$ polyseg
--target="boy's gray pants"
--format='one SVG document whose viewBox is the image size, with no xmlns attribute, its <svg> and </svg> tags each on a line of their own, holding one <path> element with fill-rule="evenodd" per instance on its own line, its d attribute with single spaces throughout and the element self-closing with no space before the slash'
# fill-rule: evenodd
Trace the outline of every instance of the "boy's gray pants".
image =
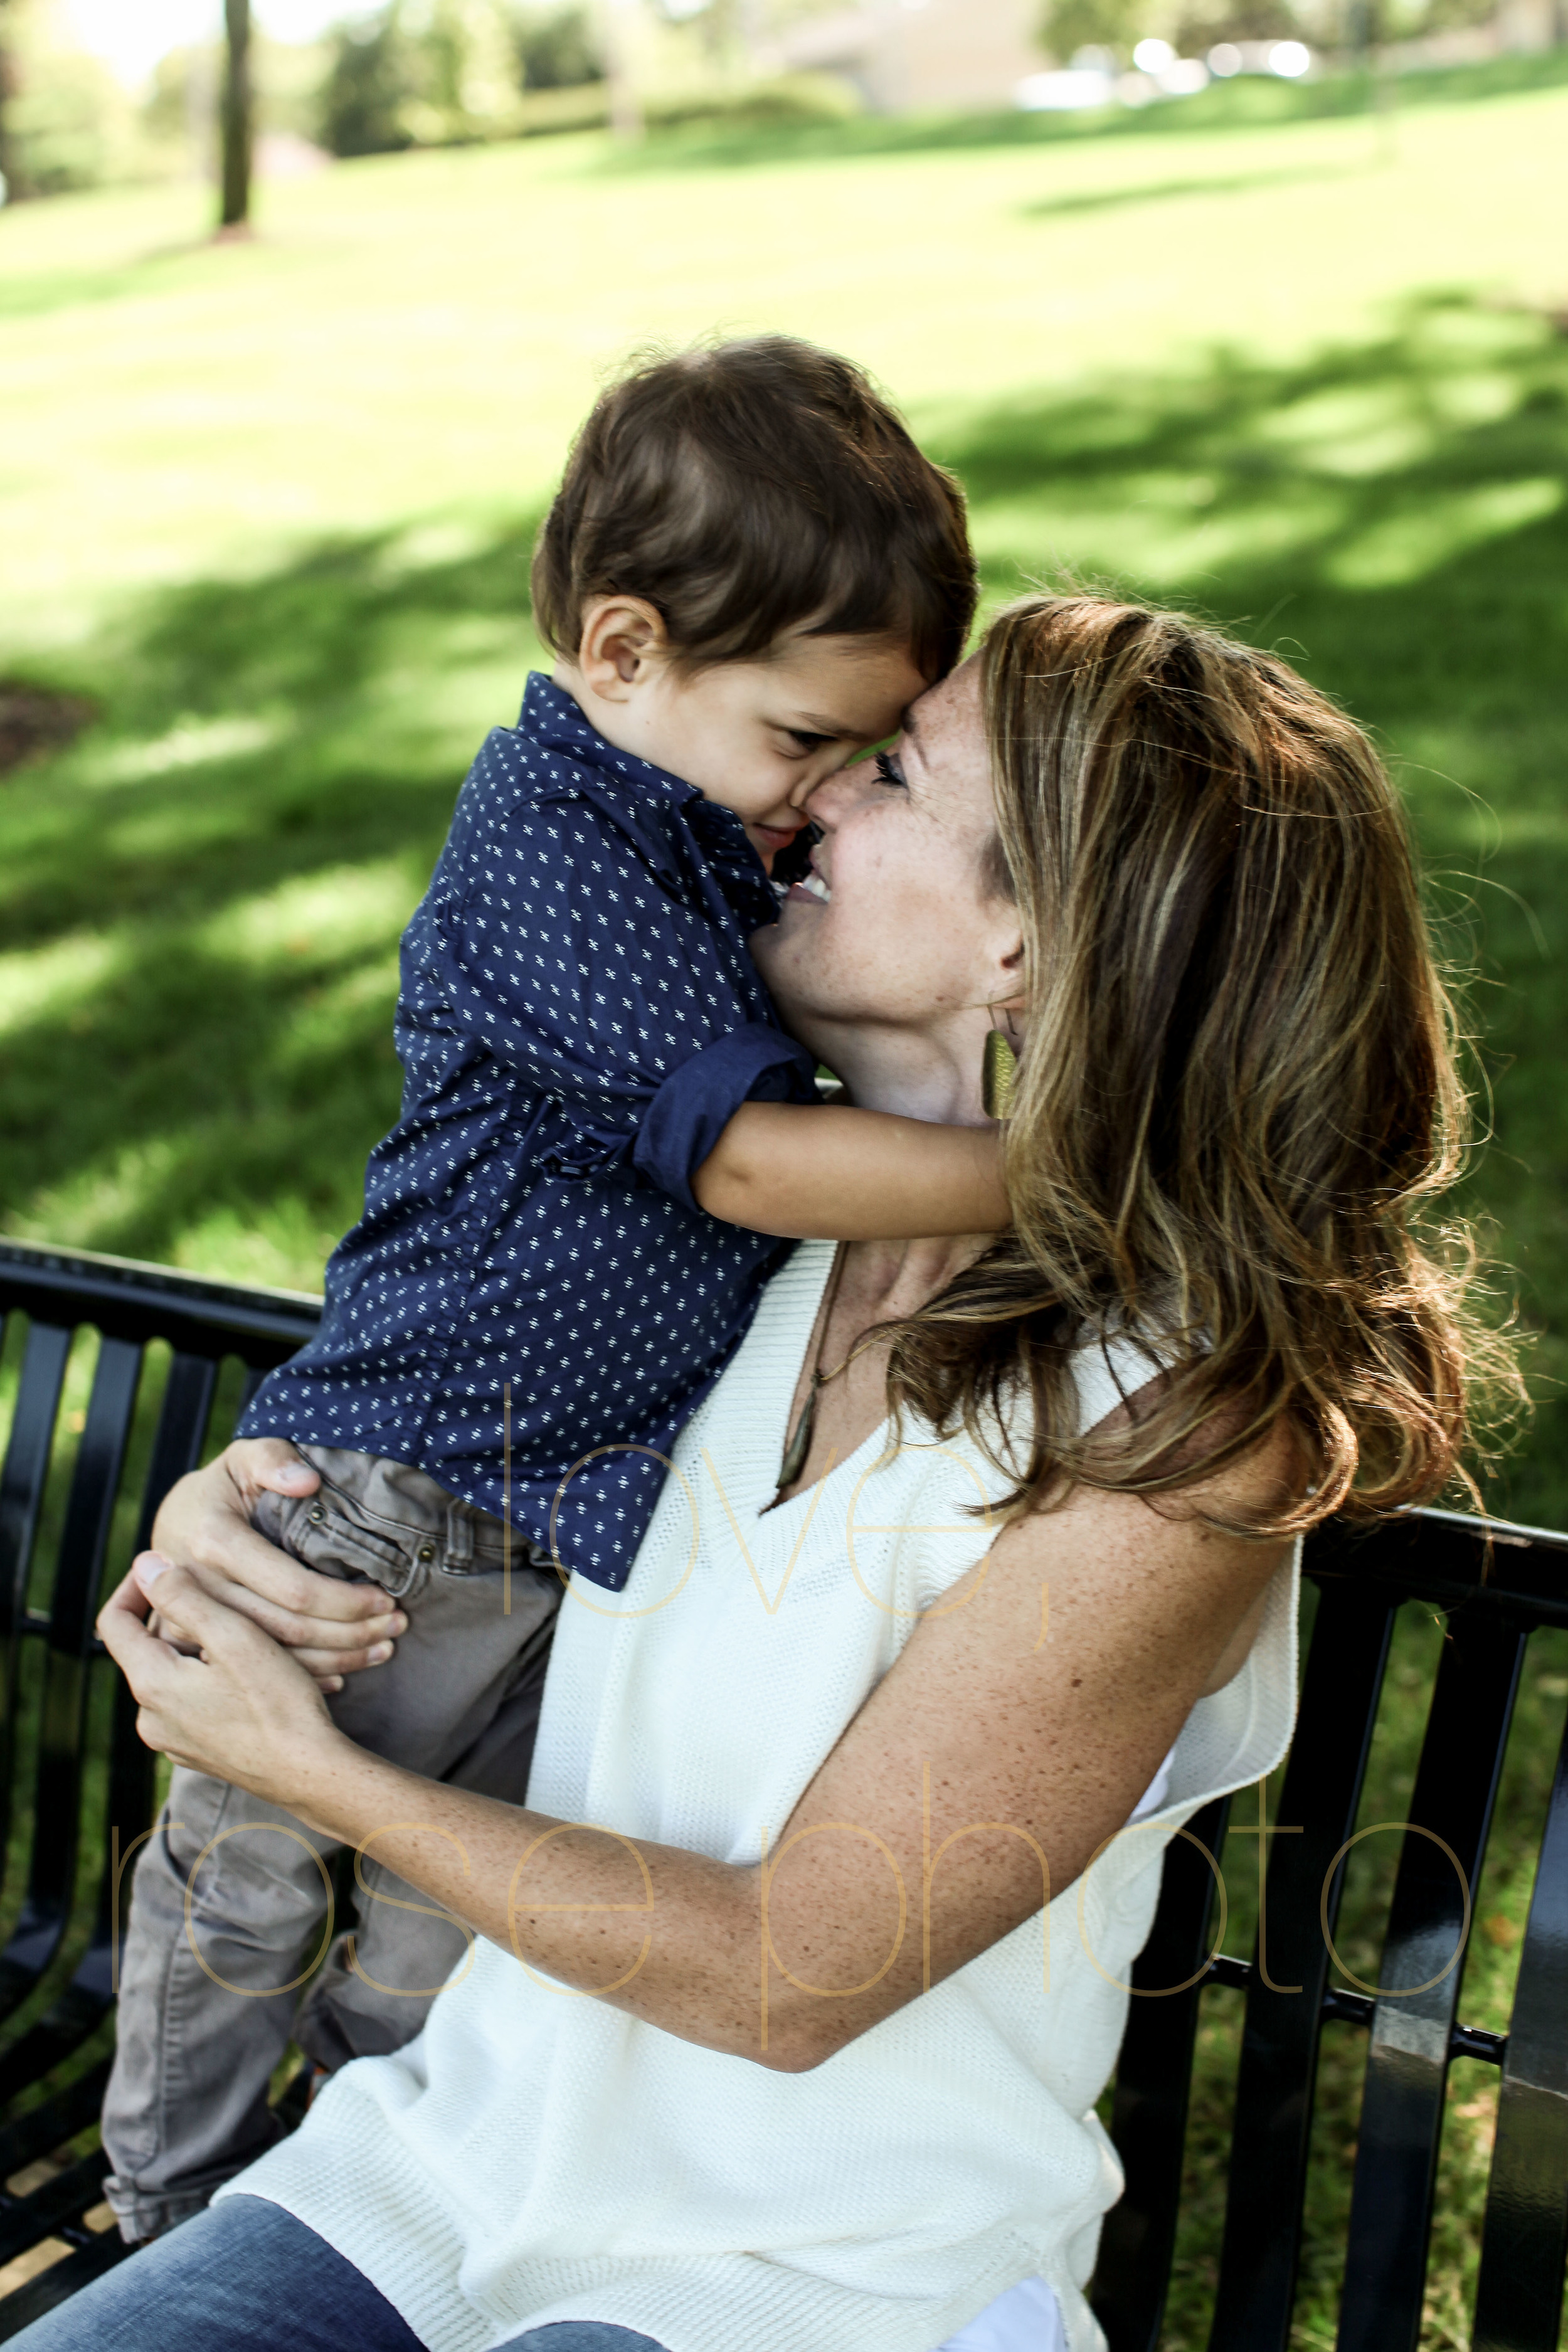
<svg viewBox="0 0 1568 2352">
<path fill-rule="evenodd" d="M 279 1809 L 207 1775 L 176 1768 L 158 1828 L 139 1853 L 120 1975 L 117 2047 L 101 2120 L 111 2171 L 105 2190 L 126 2238 L 142 2239 L 194 2213 L 279 2136 L 268 2105 L 269 2080 L 291 2037 L 323 2067 L 399 2048 L 420 2031 L 436 1992 L 464 1956 L 469 1935 L 366 1853 L 356 1864 L 358 1923 L 334 1918 L 329 1887 L 337 1844 Z M 306 1565 L 332 1576 L 378 1581 L 406 1612 L 409 1624 L 386 1664 L 352 1675 L 327 1703 L 338 1726 L 359 1744 L 422 1775 L 521 1803 L 525 1792 L 562 1580 L 524 1539 L 512 1537 L 508 1613 L 500 1522 L 446 1495 L 425 1473 L 344 1449 L 299 1448 L 323 1480 L 314 1497 L 263 1496 L 254 1517 L 258 1530 Z"/>
</svg>

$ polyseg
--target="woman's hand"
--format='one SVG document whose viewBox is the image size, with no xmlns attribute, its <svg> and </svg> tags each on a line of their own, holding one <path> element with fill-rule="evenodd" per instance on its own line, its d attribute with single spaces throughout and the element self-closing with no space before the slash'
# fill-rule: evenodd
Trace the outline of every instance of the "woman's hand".
<svg viewBox="0 0 1568 2352">
<path fill-rule="evenodd" d="M 384 1663 L 408 1621 L 374 1582 L 346 1582 L 304 1568 L 260 1535 L 249 1522 L 263 1492 L 296 1496 L 315 1493 L 320 1475 L 282 1439 L 236 1440 L 213 1463 L 176 1482 L 158 1511 L 153 1540 L 161 1556 L 184 1569 L 211 1597 L 249 1620 L 287 1648 L 326 1691 L 341 1690 L 344 1675 Z"/>
<path fill-rule="evenodd" d="M 308 1817 L 310 1793 L 330 1777 L 333 1762 L 352 1746 L 331 1721 L 321 1691 L 298 1659 L 244 1616 L 211 1596 L 190 1572 L 150 1553 L 141 1555 L 100 1613 L 97 1629 L 139 1703 L 138 1732 L 146 1744 L 185 1765 L 244 1787 L 272 1803 Z M 155 1605 L 162 1631 L 155 1633 L 146 1620 Z"/>
</svg>

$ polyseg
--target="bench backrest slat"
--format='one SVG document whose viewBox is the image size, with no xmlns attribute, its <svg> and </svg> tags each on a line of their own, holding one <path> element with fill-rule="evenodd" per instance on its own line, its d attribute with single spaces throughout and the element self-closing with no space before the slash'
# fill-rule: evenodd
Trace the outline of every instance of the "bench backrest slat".
<svg viewBox="0 0 1568 2352">
<path fill-rule="evenodd" d="M 1553 2352 L 1558 2343 L 1568 2249 L 1568 1732 L 1566 1728 L 1556 1767 L 1516 1986 L 1500 2089 L 1493 2157 L 1483 2233 L 1473 2343 L 1474 2352 Z"/>
<path fill-rule="evenodd" d="M 1211 1924 L 1217 1891 L 1215 1868 L 1224 1843 L 1231 1800 L 1223 1797 L 1202 1809 L 1167 1849 L 1159 1911 L 1148 1942 L 1134 1965 L 1128 2025 L 1118 2063 L 1110 2130 L 1123 2164 L 1127 2192 L 1106 2217 L 1100 2246 L 1096 2313 L 1116 2352 L 1157 2352 L 1175 2236 L 1200 1996 L 1214 1938 Z"/>
<path fill-rule="evenodd" d="M 110 1754 L 108 1819 L 116 1832 L 100 1882 L 98 1915 L 90 1948 L 78 1974 L 90 1973 L 107 2000 L 117 1989 L 114 1943 L 123 1906 L 116 1862 L 153 1814 L 155 1759 L 136 1731 L 137 1706 L 122 1676 L 115 1679 Z M 149 1547 L 157 1511 L 174 1482 L 200 1464 L 220 1370 L 216 1358 L 175 1352 L 170 1364 L 139 1507 L 132 1555 Z"/>
<path fill-rule="evenodd" d="M 15 1412 L 0 1480 L 0 1630 L 10 1635 L 25 1610 L 26 1581 L 40 1517 L 72 1335 L 69 1328 L 35 1321 L 28 1328 Z"/>
<path fill-rule="evenodd" d="M 1336 1854 L 1355 1826 L 1396 1603 L 1394 1595 L 1348 1580 L 1324 1588 L 1314 1625 L 1300 1712 L 1267 1870 L 1259 1958 L 1248 1984 L 1211 2352 L 1284 2352 L 1289 2338 L 1305 2187 L 1322 2000 L 1329 1961 L 1321 1927 L 1321 1898 Z M 1331 1933 L 1343 1869 L 1334 1872 L 1328 1906 Z"/>
<path fill-rule="evenodd" d="M 14 1770 L 20 1631 L 26 1606 L 26 1593 L 72 1336 L 69 1328 L 35 1321 L 28 1328 L 16 1405 L 0 1483 L 0 1738 L 7 1854 L 14 1843 L 9 1833 L 17 1801 L 17 1777 Z"/>
<path fill-rule="evenodd" d="M 1460 1610 L 1449 1626 L 1441 1654 L 1384 1938 L 1360 2119 L 1337 2352 L 1417 2352 L 1450 2048 L 1470 1924 L 1472 1893 L 1479 1880 L 1525 1648 L 1526 1632 L 1504 1617 Z"/>
<path fill-rule="evenodd" d="M 139 1551 L 150 1545 L 155 1516 L 173 1484 L 199 1465 L 216 1393 L 219 1366 L 216 1358 L 175 1351 L 170 1363 L 139 1510 L 133 1549 Z"/>
<path fill-rule="evenodd" d="M 82 1752 L 89 1659 L 93 1646 L 97 1599 L 135 1406 L 143 1351 L 138 1342 L 105 1337 L 100 1347 L 83 1430 L 72 1471 L 50 1598 L 40 1728 L 34 1790 L 35 1820 L 27 1891 L 17 1923 L 0 1958 L 0 2000 L 7 2011 L 32 1989 L 58 1949 L 69 1918 L 75 1885 L 81 1801 Z M 0 2062 L 0 2095 L 16 2072 L 17 2052 L 14 2046 Z"/>
</svg>

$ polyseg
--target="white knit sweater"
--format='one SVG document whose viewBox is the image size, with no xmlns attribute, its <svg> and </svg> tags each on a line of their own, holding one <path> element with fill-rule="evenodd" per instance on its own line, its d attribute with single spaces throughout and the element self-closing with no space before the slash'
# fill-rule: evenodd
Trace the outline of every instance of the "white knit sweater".
<svg viewBox="0 0 1568 2352">
<path fill-rule="evenodd" d="M 1276 1577 L 1250 1661 L 1228 1686 L 1195 1707 L 1174 1749 L 1163 1809 L 1110 1849 L 1079 1888 L 1051 1904 L 1047 1982 L 1044 1911 L 813 2072 L 790 2075 L 700 2048 L 547 1979 L 488 1942 L 437 2004 L 421 2038 L 396 2056 L 357 2062 L 332 2079 L 300 2131 L 231 2185 L 284 2205 L 371 2277 L 432 2352 L 480 2352 L 530 2326 L 577 2317 L 620 2323 L 680 2352 L 930 2352 L 1006 2289 L 1037 2273 L 1057 2292 L 1072 2352 L 1103 2342 L 1082 2294 L 1121 2174 L 1092 2107 L 1116 2060 L 1131 1966 L 1151 1926 L 1168 1834 L 1210 1795 L 1256 1780 L 1280 1759 L 1294 1719 L 1295 1563 Z M 930 1604 L 984 1552 L 991 1538 L 967 1507 L 1000 1486 L 971 1444 L 910 1444 L 880 1469 L 881 1432 L 815 1487 L 770 1514 L 790 1400 L 832 1255 L 828 1245 L 809 1244 L 777 1276 L 731 1368 L 677 1444 L 676 1466 L 623 1595 L 574 1585 L 563 1605 L 529 1797 L 535 1809 L 747 1865 L 777 1839 L 800 1794 Z M 1078 1381 L 1086 1428 L 1117 1402 L 1115 1367 L 1086 1353 Z M 1135 1388 L 1149 1367 L 1130 1349 L 1121 1376 Z"/>
</svg>

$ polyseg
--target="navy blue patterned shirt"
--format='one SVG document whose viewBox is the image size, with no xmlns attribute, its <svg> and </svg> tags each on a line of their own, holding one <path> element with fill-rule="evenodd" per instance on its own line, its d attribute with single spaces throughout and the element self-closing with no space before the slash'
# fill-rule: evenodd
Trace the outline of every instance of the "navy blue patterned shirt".
<svg viewBox="0 0 1568 2352">
<path fill-rule="evenodd" d="M 666 1472 L 658 1458 L 733 1353 L 785 1244 L 717 1222 L 696 1207 L 689 1180 L 744 1099 L 814 1100 L 812 1057 L 783 1034 L 744 943 L 777 913 L 770 882 L 736 814 L 598 736 L 569 694 L 533 675 L 517 728 L 492 730 L 468 775 L 430 887 L 404 935 L 395 1035 L 405 1076 L 400 1120 L 368 1161 L 364 1215 L 331 1257 L 320 1333 L 260 1385 L 241 1433 L 356 1449 L 416 1465 L 448 1491 L 500 1517 L 503 1510 L 503 1391 L 510 1383 L 510 1519 L 542 1547 L 553 1532 L 560 1564 L 614 1590 L 623 1585 Z"/>
</svg>

